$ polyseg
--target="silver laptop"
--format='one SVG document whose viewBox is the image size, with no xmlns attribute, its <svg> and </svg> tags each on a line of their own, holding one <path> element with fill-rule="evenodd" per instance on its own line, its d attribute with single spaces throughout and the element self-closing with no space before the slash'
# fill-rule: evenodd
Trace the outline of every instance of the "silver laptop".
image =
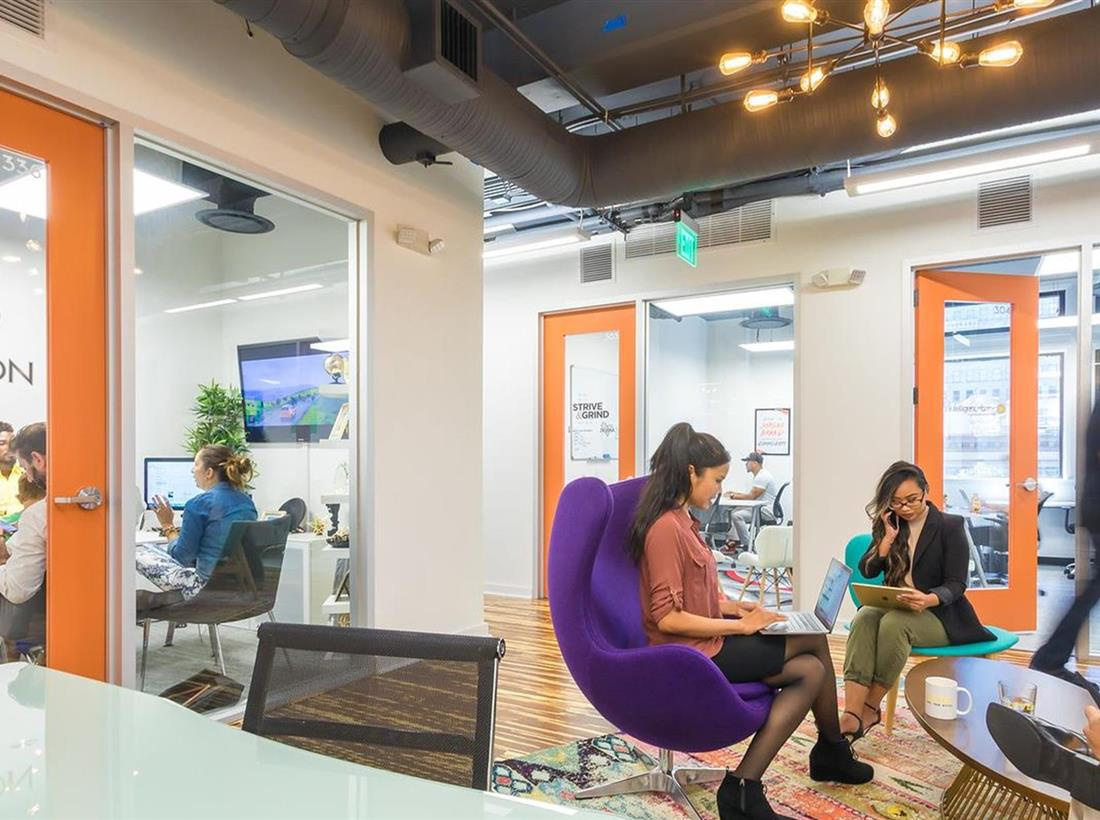
<svg viewBox="0 0 1100 820">
<path fill-rule="evenodd" d="M 824 579 L 814 611 L 786 613 L 788 620 L 774 623 L 760 631 L 764 634 L 826 634 L 831 632 L 837 620 L 852 571 L 849 567 L 834 558 L 831 562 Z"/>
</svg>

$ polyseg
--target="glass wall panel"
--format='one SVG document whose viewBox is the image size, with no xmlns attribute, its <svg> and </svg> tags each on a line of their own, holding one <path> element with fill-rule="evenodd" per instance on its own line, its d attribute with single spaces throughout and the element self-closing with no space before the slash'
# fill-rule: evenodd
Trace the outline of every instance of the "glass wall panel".
<svg viewBox="0 0 1100 820">
<path fill-rule="evenodd" d="M 349 458 L 355 435 L 348 422 L 353 393 L 349 332 L 348 222 L 201 164 L 139 145 L 135 154 L 137 367 L 135 434 L 140 497 L 146 510 L 137 533 L 139 602 L 138 679 L 145 659 L 144 688 L 204 710 L 242 702 L 256 651 L 256 628 L 263 620 L 308 624 L 349 623 L 349 555 L 361 546 L 349 528 Z M 200 449 L 218 443 L 249 459 L 255 472 L 243 483 L 223 460 L 225 451 Z"/>
<path fill-rule="evenodd" d="M 565 376 L 566 394 L 564 450 L 565 483 L 584 476 L 598 477 L 608 483 L 619 481 L 619 332 L 613 331 L 566 335 L 565 340 Z"/>
<path fill-rule="evenodd" d="M 46 269 L 47 167 L 43 162 L 0 146 L 0 280 L 3 284 L 3 298 L 0 304 L 0 507 L 0 562 L 6 564 L 0 584 L 0 631 L 5 647 L 0 659 L 17 661 L 23 654 L 35 652 L 45 641 L 45 596 L 43 590 L 45 568 L 44 519 L 46 509 L 44 475 L 24 472 L 8 444 L 22 426 L 46 420 Z"/>
</svg>

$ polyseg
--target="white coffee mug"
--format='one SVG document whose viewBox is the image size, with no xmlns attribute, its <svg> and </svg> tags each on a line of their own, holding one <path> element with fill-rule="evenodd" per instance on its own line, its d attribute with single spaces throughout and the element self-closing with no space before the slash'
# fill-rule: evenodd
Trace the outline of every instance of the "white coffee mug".
<svg viewBox="0 0 1100 820">
<path fill-rule="evenodd" d="M 964 687 L 959 686 L 955 680 L 944 677 L 927 677 L 925 687 L 925 712 L 930 717 L 945 720 L 953 720 L 960 716 L 968 714 L 972 707 L 972 694 Z M 958 697 L 960 693 L 965 693 L 967 701 L 965 710 L 958 708 Z"/>
</svg>

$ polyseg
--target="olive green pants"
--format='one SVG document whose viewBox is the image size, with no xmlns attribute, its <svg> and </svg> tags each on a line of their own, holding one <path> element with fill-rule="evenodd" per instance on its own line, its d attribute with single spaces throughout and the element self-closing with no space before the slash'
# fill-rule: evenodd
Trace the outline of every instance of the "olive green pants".
<svg viewBox="0 0 1100 820">
<path fill-rule="evenodd" d="M 942 646 L 950 643 L 940 620 L 930 611 L 919 612 L 863 606 L 851 623 L 846 649 L 844 667 L 844 679 L 869 687 L 874 681 L 889 689 L 900 676 L 913 646 Z"/>
</svg>

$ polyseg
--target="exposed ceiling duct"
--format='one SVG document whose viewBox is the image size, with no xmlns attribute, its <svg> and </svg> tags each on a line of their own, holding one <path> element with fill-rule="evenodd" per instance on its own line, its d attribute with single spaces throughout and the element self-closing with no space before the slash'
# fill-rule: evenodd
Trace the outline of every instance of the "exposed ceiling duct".
<svg viewBox="0 0 1100 820">
<path fill-rule="evenodd" d="M 478 79 L 478 97 L 447 105 L 405 75 L 411 38 L 409 17 L 402 0 L 217 0 L 281 40 L 290 53 L 364 97 L 375 106 L 547 202 L 579 207 L 597 207 L 673 197 L 685 191 L 729 186 L 939 140 L 1100 107 L 1100 8 L 1063 15 L 1012 30 L 1024 49 L 1024 62 L 1010 73 L 993 69 L 945 70 L 919 54 L 893 61 L 884 68 L 893 96 L 891 108 L 901 127 L 887 144 L 870 127 L 867 69 L 835 75 L 824 93 L 751 115 L 738 102 L 723 104 L 612 133 L 589 137 L 570 133 L 483 66 Z M 974 49 L 1005 35 L 1001 34 L 968 43 Z"/>
</svg>

